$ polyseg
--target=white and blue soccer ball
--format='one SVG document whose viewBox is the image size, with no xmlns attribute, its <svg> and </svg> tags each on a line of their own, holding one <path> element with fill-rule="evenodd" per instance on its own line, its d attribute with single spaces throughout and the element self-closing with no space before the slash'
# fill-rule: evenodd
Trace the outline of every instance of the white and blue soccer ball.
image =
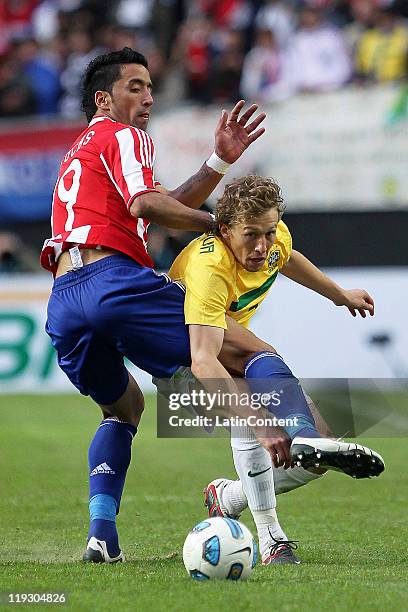
<svg viewBox="0 0 408 612">
<path fill-rule="evenodd" d="M 183 547 L 183 560 L 187 571 L 192 578 L 198 580 L 218 579 L 237 580 L 243 580 L 248 578 L 257 561 L 258 552 L 256 543 L 250 530 L 240 522 L 226 517 L 214 517 L 201 521 L 188 534 Z"/>
</svg>

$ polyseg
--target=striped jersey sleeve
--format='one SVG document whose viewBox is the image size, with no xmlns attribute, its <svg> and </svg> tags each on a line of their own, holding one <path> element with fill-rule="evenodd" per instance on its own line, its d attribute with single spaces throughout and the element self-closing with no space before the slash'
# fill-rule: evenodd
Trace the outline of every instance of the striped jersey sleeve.
<svg viewBox="0 0 408 612">
<path fill-rule="evenodd" d="M 155 151 L 153 142 L 150 136 L 142 130 L 132 127 L 127 127 L 116 131 L 114 138 L 109 139 L 108 146 L 100 155 L 102 161 L 108 174 L 123 198 L 128 209 L 129 209 L 135 197 L 145 192 L 156 191 L 153 170 Z"/>
</svg>

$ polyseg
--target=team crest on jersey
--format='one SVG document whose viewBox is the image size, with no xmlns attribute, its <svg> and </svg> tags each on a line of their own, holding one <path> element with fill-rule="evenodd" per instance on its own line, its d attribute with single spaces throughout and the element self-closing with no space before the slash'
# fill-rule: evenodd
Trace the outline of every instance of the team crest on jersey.
<svg viewBox="0 0 408 612">
<path fill-rule="evenodd" d="M 268 261 L 268 270 L 270 273 L 279 260 L 280 258 L 280 251 L 278 250 L 273 250 L 269 256 Z"/>
</svg>

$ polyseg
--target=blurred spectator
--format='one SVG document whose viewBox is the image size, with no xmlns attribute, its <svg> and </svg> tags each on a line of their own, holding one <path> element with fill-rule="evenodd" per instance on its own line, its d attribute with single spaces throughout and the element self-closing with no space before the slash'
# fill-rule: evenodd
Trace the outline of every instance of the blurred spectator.
<svg viewBox="0 0 408 612">
<path fill-rule="evenodd" d="M 277 45 L 282 48 L 286 47 L 291 37 L 295 30 L 297 20 L 292 5 L 295 3 L 282 0 L 268 0 L 265 5 L 257 14 L 256 23 L 257 28 L 268 29 L 272 31 Z"/>
<path fill-rule="evenodd" d="M 160 90 L 162 85 L 162 81 L 164 77 L 165 69 L 167 68 L 165 59 L 160 52 L 153 41 L 151 41 L 151 44 L 146 46 L 143 50 L 143 52 L 148 59 L 149 71 L 153 84 L 154 90 L 154 94 L 157 95 Z"/>
<path fill-rule="evenodd" d="M 246 0 L 198 0 L 198 5 L 204 15 L 211 19 L 215 28 L 224 29 L 245 30 L 250 24 L 251 10 L 250 3 Z"/>
<path fill-rule="evenodd" d="M 0 41 L 1 46 L 0 53 L 7 51 L 8 42 L 12 39 L 20 36 L 29 34 L 31 29 L 31 21 L 33 12 L 40 0 L 2 0 L 0 3 L 0 30 L 2 34 Z"/>
<path fill-rule="evenodd" d="M 58 13 L 60 9 L 58 0 L 45 0 L 39 4 L 33 12 L 32 19 L 32 32 L 37 40 L 42 43 L 46 43 L 51 40 L 57 35 L 58 29 Z"/>
<path fill-rule="evenodd" d="M 240 88 L 242 97 L 245 99 L 266 104 L 272 102 L 283 100 L 293 93 L 293 83 L 288 72 L 287 52 L 278 47 L 274 34 L 270 29 L 259 29 L 256 33 L 255 43 L 253 47 L 246 56 L 244 63 Z"/>
<path fill-rule="evenodd" d="M 349 82 L 352 62 L 359 77 L 366 83 L 399 79 L 406 75 L 407 27 L 395 14 L 408 15 L 408 0 L 0 0 L 0 81 L 0 115 L 6 117 L 53 113 L 58 109 L 63 117 L 74 118 L 81 116 L 79 101 L 81 75 L 87 63 L 98 53 L 130 46 L 139 50 L 147 57 L 158 103 L 162 108 L 183 98 L 203 103 L 235 101 L 241 91 L 244 97 L 266 103 L 284 99 L 298 91 L 319 92 L 339 87 Z"/>
<path fill-rule="evenodd" d="M 391 7 L 391 9 L 377 10 L 375 14 L 374 26 L 362 34 L 356 46 L 355 67 L 357 78 L 370 82 L 380 82 L 396 80 L 400 80 L 407 76 L 408 44 L 408 30 Z"/>
<path fill-rule="evenodd" d="M 86 14 L 91 17 L 93 22 L 97 20 L 98 15 L 102 15 L 102 21 L 108 18 L 106 7 L 106 0 L 98 0 L 98 6 L 94 7 L 95 14 L 92 14 L 92 2 L 84 0 L 41 0 L 33 12 L 32 17 L 32 32 L 40 43 L 46 43 L 54 38 L 63 28 L 63 23 L 67 24 L 84 9 Z M 81 26 L 86 26 L 83 21 Z"/>
<path fill-rule="evenodd" d="M 92 21 L 91 29 L 98 29 L 109 23 L 117 23 L 116 15 L 118 0 L 83 0 L 80 4 L 80 10 L 85 13 L 85 12 L 91 17 Z M 64 2 L 68 0 L 60 0 L 60 2 Z M 135 5 L 135 0 L 132 1 Z"/>
<path fill-rule="evenodd" d="M 17 60 L 29 82 L 35 98 L 35 112 L 40 115 L 57 113 L 58 108 L 58 101 L 60 93 L 59 73 L 57 60 L 50 54 L 47 55 L 40 52 L 38 43 L 32 38 L 28 38 L 15 43 L 13 50 L 13 56 Z"/>
<path fill-rule="evenodd" d="M 125 46 L 136 49 L 140 49 L 140 43 L 134 30 L 130 28 L 119 26 L 111 26 L 104 27 L 99 36 L 99 43 L 109 51 L 116 51 L 121 49 Z"/>
<path fill-rule="evenodd" d="M 0 233 L 0 275 L 21 272 L 39 271 L 38 256 L 31 251 L 27 246 L 23 244 L 19 237 L 15 234 L 9 233 Z"/>
<path fill-rule="evenodd" d="M 218 35 L 217 46 L 212 48 L 213 55 L 212 55 L 210 71 L 210 101 L 219 103 L 222 102 L 235 102 L 239 97 L 239 91 L 243 62 L 244 37 L 240 30 L 224 30 Z"/>
<path fill-rule="evenodd" d="M 77 28 L 70 31 L 67 38 L 68 49 L 69 55 L 66 64 L 66 66 L 61 75 L 61 84 L 63 91 L 61 100 L 60 109 L 62 116 L 66 118 L 74 118 L 82 115 L 81 105 L 80 101 L 81 95 L 81 80 L 86 67 L 93 58 L 104 50 L 93 47 L 92 37 L 86 29 Z"/>
<path fill-rule="evenodd" d="M 341 31 L 325 22 L 323 13 L 320 9 L 308 7 L 303 9 L 300 15 L 300 28 L 294 35 L 291 44 L 291 58 L 293 74 L 296 86 L 300 91 L 313 92 L 326 91 L 338 88 L 346 83 L 351 75 L 351 63 Z"/>
<path fill-rule="evenodd" d="M 29 80 L 17 62 L 10 56 L 4 58 L 0 62 L 0 117 L 3 118 L 19 117 L 34 114 L 36 109 L 34 93 L 30 84 Z"/>
<path fill-rule="evenodd" d="M 181 30 L 177 45 L 176 54 L 180 59 L 183 65 L 187 89 L 186 94 L 189 99 L 201 102 L 208 102 L 210 97 L 208 89 L 210 66 L 210 44 L 211 24 L 206 18 L 198 17 L 189 20 L 184 24 Z"/>
<path fill-rule="evenodd" d="M 374 23 L 376 6 L 374 0 L 354 0 L 351 4 L 350 10 L 351 12 L 352 21 L 344 30 L 345 40 L 350 52 L 354 58 L 357 45 L 362 35 L 368 28 L 372 27 Z"/>
<path fill-rule="evenodd" d="M 408 4 L 407 0 L 394 0 L 396 1 L 392 3 L 392 5 L 396 13 L 399 14 L 405 18 L 408 18 Z"/>
<path fill-rule="evenodd" d="M 154 0 L 152 12 L 152 29 L 154 33 L 157 47 L 163 59 L 170 57 L 173 45 L 177 35 L 178 29 L 185 16 L 185 9 L 183 0 Z"/>
<path fill-rule="evenodd" d="M 150 25 L 152 8 L 153 6 L 153 0 L 120 0 L 116 12 L 116 19 L 119 25 L 123 27 L 141 29 L 146 28 Z"/>
<path fill-rule="evenodd" d="M 342 28 L 349 24 L 351 20 L 351 7 L 355 0 L 330 0 L 325 7 L 326 16 L 329 22 L 338 27 Z"/>
</svg>

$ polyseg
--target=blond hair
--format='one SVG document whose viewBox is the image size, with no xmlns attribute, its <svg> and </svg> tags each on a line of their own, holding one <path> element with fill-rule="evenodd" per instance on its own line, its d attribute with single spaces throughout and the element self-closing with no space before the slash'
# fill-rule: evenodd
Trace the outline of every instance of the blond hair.
<svg viewBox="0 0 408 612">
<path fill-rule="evenodd" d="M 248 175 L 234 180 L 225 186 L 224 193 L 219 199 L 216 206 L 216 220 L 218 228 L 223 224 L 229 226 L 256 218 L 272 209 L 277 209 L 279 214 L 279 220 L 282 216 L 285 208 L 280 186 L 272 179 L 266 178 L 256 175 Z"/>
</svg>

